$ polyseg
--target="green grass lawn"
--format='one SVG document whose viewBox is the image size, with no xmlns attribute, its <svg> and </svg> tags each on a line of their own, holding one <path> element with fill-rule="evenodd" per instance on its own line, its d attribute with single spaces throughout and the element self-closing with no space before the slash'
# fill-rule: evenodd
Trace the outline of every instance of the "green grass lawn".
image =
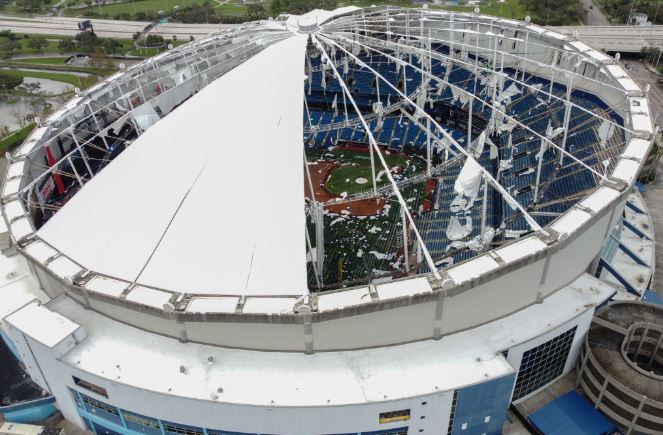
<svg viewBox="0 0 663 435">
<path fill-rule="evenodd" d="M 53 80 L 68 83 L 81 89 L 86 88 L 97 82 L 97 77 L 82 77 L 72 74 L 55 72 L 45 71 L 26 71 L 18 69 L 3 69 L 2 72 L 9 75 L 19 76 L 24 78 L 29 77 Z"/>
<path fill-rule="evenodd" d="M 522 19 L 529 14 L 523 4 L 521 4 L 519 0 L 507 0 L 503 3 L 498 3 L 496 0 L 491 2 L 482 2 L 480 9 L 481 13 L 484 14 L 507 18 Z M 474 12 L 474 6 L 444 6 L 440 9 L 462 12 Z"/>
<path fill-rule="evenodd" d="M 18 62 L 22 63 L 26 63 L 40 65 L 48 65 L 61 66 L 65 66 L 65 61 L 68 57 L 41 57 L 37 58 L 24 58 L 14 59 Z"/>
<path fill-rule="evenodd" d="M 58 52 L 58 46 L 59 38 L 51 36 L 50 35 L 46 36 L 48 45 L 43 49 L 33 49 L 28 46 L 29 40 L 28 38 L 24 38 L 22 34 L 18 33 L 19 39 L 15 40 L 22 46 L 14 54 L 40 54 Z M 0 43 L 3 43 L 9 41 L 9 38 L 0 36 Z M 30 36 L 35 36 L 33 35 L 27 35 Z"/>
<path fill-rule="evenodd" d="M 108 69 L 104 67 L 97 67 L 79 66 L 67 65 L 63 63 L 59 64 L 54 62 L 52 63 L 43 63 L 36 61 L 43 58 L 21 58 L 7 61 L 0 61 L 0 66 L 7 66 L 22 69 L 40 69 L 45 71 L 66 72 L 73 72 L 86 73 L 96 75 L 106 76 L 116 71 L 116 68 Z"/>
<path fill-rule="evenodd" d="M 95 5 L 79 9 L 66 9 L 64 14 L 72 16 L 79 16 L 89 13 L 97 15 L 107 15 L 111 17 L 120 14 L 133 14 L 137 12 L 143 12 L 155 14 L 160 11 L 169 12 L 176 6 L 182 8 L 189 5 L 203 3 L 205 0 L 135 0 L 123 3 L 104 5 Z M 485 2 L 480 6 L 482 13 L 501 17 L 521 19 L 527 15 L 527 11 L 519 0 L 507 0 L 503 3 L 495 1 Z M 341 0 L 337 3 L 339 7 L 353 5 L 360 7 L 369 7 L 373 4 L 408 7 L 420 7 L 409 0 Z M 247 9 L 241 1 L 231 0 L 224 4 L 215 5 L 215 10 L 221 15 L 246 15 Z M 433 9 L 440 9 L 464 12 L 470 12 L 474 11 L 474 6 L 439 6 L 430 4 L 429 7 Z M 266 1 L 265 6 L 269 10 L 269 1 Z"/>
<path fill-rule="evenodd" d="M 496 0 L 489 2 L 482 2 L 480 9 L 482 14 L 492 15 L 501 17 L 521 19 L 528 15 L 526 10 L 519 0 L 508 0 L 500 4 Z M 343 6 L 354 5 L 360 7 L 369 7 L 374 4 L 377 5 L 386 5 L 406 7 L 419 7 L 419 5 L 414 5 L 411 1 L 403 0 L 390 1 L 380 0 L 339 0 L 339 6 Z M 430 9 L 449 10 L 459 12 L 474 12 L 474 6 L 440 6 L 429 4 Z"/>
<path fill-rule="evenodd" d="M 228 3 L 215 7 L 215 10 L 221 15 L 244 15 L 247 13 L 247 9 L 244 5 L 228 2 Z M 268 9 L 268 5 L 265 5 L 265 8 Z"/>
<path fill-rule="evenodd" d="M 11 133 L 7 136 L 1 139 L 0 140 L 0 152 L 5 152 L 7 149 L 12 147 L 25 139 L 35 127 L 35 124 L 31 123 L 25 127 Z"/>
<path fill-rule="evenodd" d="M 81 15 L 87 11 L 98 13 L 107 14 L 111 16 L 122 13 L 149 12 L 156 13 L 159 11 L 170 11 L 176 6 L 182 8 L 189 5 L 203 3 L 204 0 L 137 0 L 130 2 L 113 4 L 87 7 L 82 9 L 68 9 L 64 12 L 68 15 Z"/>
<path fill-rule="evenodd" d="M 41 55 L 45 54 L 50 56 L 43 58 L 21 59 L 16 61 L 36 64 L 49 65 L 64 65 L 64 61 L 65 57 L 57 55 L 60 54 L 59 46 L 59 41 L 66 37 L 61 35 L 39 35 L 18 33 L 19 39 L 15 40 L 21 44 L 21 48 L 14 53 L 14 55 Z M 116 39 L 122 46 L 116 54 L 125 54 L 140 55 L 140 52 L 134 52 L 134 43 L 132 39 L 125 38 L 121 39 Z M 49 45 L 44 49 L 38 50 L 32 49 L 28 47 L 28 43 L 29 39 L 35 37 L 46 37 Z M 182 41 L 173 41 L 173 46 L 178 46 L 190 42 L 187 40 Z M 144 52 L 143 56 L 150 56 L 158 53 L 154 50 L 151 52 Z M 7 41 L 7 37 L 0 37 L 0 43 Z M 84 72 L 80 67 L 71 67 Z M 29 38 L 24 38 L 25 34 Z"/>
</svg>

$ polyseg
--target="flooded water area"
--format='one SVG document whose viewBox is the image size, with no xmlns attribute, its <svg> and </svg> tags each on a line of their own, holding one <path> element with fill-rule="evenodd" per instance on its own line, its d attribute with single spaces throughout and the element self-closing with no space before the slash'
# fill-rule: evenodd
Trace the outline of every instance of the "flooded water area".
<svg viewBox="0 0 663 435">
<path fill-rule="evenodd" d="M 22 122 L 26 117 L 33 118 L 43 113 L 45 109 L 53 111 L 57 110 L 60 106 L 66 102 L 65 98 L 51 97 L 47 98 L 41 97 L 13 96 L 9 95 L 9 100 L 5 94 L 0 95 L 0 129 L 6 125 L 11 131 L 21 128 Z"/>
</svg>

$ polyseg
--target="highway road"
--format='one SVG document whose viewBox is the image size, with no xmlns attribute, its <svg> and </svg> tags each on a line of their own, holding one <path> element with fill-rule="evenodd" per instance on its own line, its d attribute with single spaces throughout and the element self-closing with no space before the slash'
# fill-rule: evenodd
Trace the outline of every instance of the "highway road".
<svg viewBox="0 0 663 435">
<path fill-rule="evenodd" d="M 77 25 L 83 19 L 71 17 L 53 17 L 17 18 L 12 16 L 0 15 L 0 29 L 7 29 L 17 33 L 26 33 L 74 36 L 79 32 Z M 170 38 L 175 34 L 179 40 L 187 40 L 191 36 L 197 38 L 223 28 L 231 28 L 237 25 L 211 24 L 192 24 L 168 23 L 157 26 L 151 33 Z M 128 38 L 145 27 L 149 22 L 91 19 L 96 34 L 102 37 Z"/>
<path fill-rule="evenodd" d="M 598 25 L 594 26 L 567 26 L 550 28 L 565 34 L 572 35 L 577 32 L 578 37 L 595 48 L 623 52 L 639 52 L 643 46 L 652 45 L 663 45 L 663 26 L 651 26 L 647 27 Z M 19 18 L 0 14 L 0 29 L 7 29 L 20 33 L 30 33 L 62 35 L 75 35 L 78 31 L 77 24 L 83 19 L 71 17 L 51 17 L 47 16 L 30 18 Z M 197 38 L 223 28 L 236 27 L 232 24 L 192 24 L 169 23 L 158 26 L 153 32 L 169 38 L 176 34 L 178 39 L 187 39 L 191 36 Z M 145 27 L 148 23 L 142 22 L 96 19 L 91 19 L 96 33 L 104 37 L 129 38 L 135 33 Z M 588 15 L 590 23 L 608 22 L 595 5 L 592 10 L 588 8 L 593 0 L 582 0 L 589 11 Z"/>
<path fill-rule="evenodd" d="M 656 124 L 660 124 L 663 116 L 663 87 L 657 83 L 657 75 L 649 70 L 644 63 L 636 59 L 623 59 L 619 62 L 623 65 L 628 64 L 628 74 L 636 81 L 643 91 L 648 82 L 650 85 L 650 90 L 648 95 L 650 103 L 650 113 Z"/>
<path fill-rule="evenodd" d="M 643 46 L 654 45 L 658 45 L 663 46 L 663 25 L 649 26 L 628 26 L 624 25 L 616 26 L 607 26 L 571 26 L 549 27 L 553 30 L 568 35 L 572 35 L 577 31 L 577 37 L 589 45 L 600 50 L 604 49 L 612 52 L 639 53 Z"/>
<path fill-rule="evenodd" d="M 587 12 L 587 26 L 605 26 L 610 25 L 609 21 L 606 18 L 601 11 L 594 2 L 593 0 L 582 0 L 582 4 Z"/>
</svg>

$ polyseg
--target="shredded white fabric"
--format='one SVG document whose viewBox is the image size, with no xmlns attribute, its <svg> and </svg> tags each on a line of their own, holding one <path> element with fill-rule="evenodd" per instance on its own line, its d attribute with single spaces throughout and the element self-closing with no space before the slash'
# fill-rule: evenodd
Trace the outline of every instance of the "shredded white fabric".
<svg viewBox="0 0 663 435">
<path fill-rule="evenodd" d="M 490 155 L 489 156 L 491 160 L 498 158 L 499 154 L 499 150 L 495 143 L 489 138 L 486 138 L 486 142 L 489 146 Z"/>
<path fill-rule="evenodd" d="M 447 238 L 452 241 L 456 240 L 460 240 L 468 236 L 472 231 L 472 220 L 470 216 L 466 217 L 466 222 L 463 226 L 455 215 L 451 217 L 446 232 Z"/>
<path fill-rule="evenodd" d="M 505 104 L 510 104 L 512 98 L 522 93 L 521 89 L 520 89 L 513 83 L 498 95 L 497 100 Z"/>
<path fill-rule="evenodd" d="M 484 145 L 486 141 L 486 133 L 484 130 L 475 140 L 473 143 L 472 147 L 474 151 L 474 155 L 475 159 L 476 159 L 480 158 L 483 153 L 484 149 Z"/>
<path fill-rule="evenodd" d="M 614 133 L 614 125 L 606 120 L 604 120 L 600 126 L 598 130 L 598 134 L 600 139 L 600 144 L 601 148 L 605 148 L 608 140 L 610 140 Z"/>
<path fill-rule="evenodd" d="M 479 252 L 484 250 L 491 242 L 495 234 L 495 230 L 492 228 L 487 228 L 483 235 L 478 235 L 469 241 L 465 242 L 458 240 L 454 241 L 448 245 L 447 244 L 446 251 L 448 251 L 454 248 L 459 249 L 463 248 L 467 248 L 475 252 Z"/>
<path fill-rule="evenodd" d="M 475 198 L 480 188 L 482 176 L 482 169 L 475 159 L 470 156 L 468 156 L 455 182 L 454 189 L 458 194 L 462 194 L 470 198 Z"/>
</svg>

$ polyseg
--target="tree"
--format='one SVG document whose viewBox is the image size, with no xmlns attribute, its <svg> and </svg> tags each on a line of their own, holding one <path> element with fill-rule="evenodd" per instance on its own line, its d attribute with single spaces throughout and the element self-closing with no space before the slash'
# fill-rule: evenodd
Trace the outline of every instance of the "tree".
<svg viewBox="0 0 663 435">
<path fill-rule="evenodd" d="M 288 6 L 288 0 L 272 0 L 270 6 L 271 12 L 275 15 L 277 15 L 287 10 Z"/>
<path fill-rule="evenodd" d="M 5 72 L 0 71 L 0 87 L 7 89 L 13 89 L 22 84 L 23 82 L 23 77 L 19 75 L 16 75 Z"/>
<path fill-rule="evenodd" d="M 29 48 L 31 48 L 35 50 L 40 50 L 45 49 L 48 45 L 48 41 L 43 37 L 34 37 L 30 39 L 29 38 L 28 44 L 27 44 Z"/>
<path fill-rule="evenodd" d="M 653 46 L 646 46 L 648 47 L 643 47 L 641 50 L 641 57 L 647 60 L 651 63 L 656 63 L 659 58 L 661 51 L 659 47 Z"/>
<path fill-rule="evenodd" d="M 525 7 L 527 11 L 531 14 L 533 21 L 539 24 L 552 26 L 582 23 L 586 21 L 587 12 L 578 0 L 522 0 L 521 2 Z"/>
<path fill-rule="evenodd" d="M 15 40 L 19 37 L 10 30 L 6 29 L 1 31 L 0 32 L 0 37 L 8 38 L 10 40 Z"/>
<path fill-rule="evenodd" d="M 41 5 L 41 1 L 39 0 L 17 0 L 16 2 L 16 6 L 19 7 L 23 8 L 24 11 L 29 12 L 35 11 L 39 10 L 39 9 Z"/>
<path fill-rule="evenodd" d="M 116 39 L 108 38 L 104 38 L 101 45 L 107 54 L 111 54 L 116 53 L 122 48 L 122 44 L 118 41 Z"/>
<path fill-rule="evenodd" d="M 73 52 L 76 50 L 76 46 L 72 37 L 65 37 L 59 41 L 58 46 L 59 49 L 61 53 Z"/>
<path fill-rule="evenodd" d="M 262 4 L 258 3 L 252 3 L 247 5 L 247 16 L 251 19 L 257 20 L 258 19 L 262 18 L 264 15 L 265 10 Z"/>
<path fill-rule="evenodd" d="M 144 41 L 144 45 L 150 47 L 156 47 L 163 46 L 165 43 L 164 38 L 160 35 L 152 34 L 148 34 Z"/>
<path fill-rule="evenodd" d="M 86 53 L 92 53 L 96 47 L 102 44 L 98 37 L 94 33 L 90 32 L 80 32 L 74 38 L 77 43 L 78 52 L 79 51 Z"/>
<path fill-rule="evenodd" d="M 90 66 L 94 67 L 101 68 L 105 65 L 106 65 L 108 57 L 107 56 L 102 50 L 98 48 L 92 54 L 91 52 Z"/>
<path fill-rule="evenodd" d="M 0 58 L 7 59 L 11 58 L 15 53 L 16 51 L 20 50 L 21 46 L 19 42 L 15 41 L 7 41 L 0 44 Z"/>
</svg>

